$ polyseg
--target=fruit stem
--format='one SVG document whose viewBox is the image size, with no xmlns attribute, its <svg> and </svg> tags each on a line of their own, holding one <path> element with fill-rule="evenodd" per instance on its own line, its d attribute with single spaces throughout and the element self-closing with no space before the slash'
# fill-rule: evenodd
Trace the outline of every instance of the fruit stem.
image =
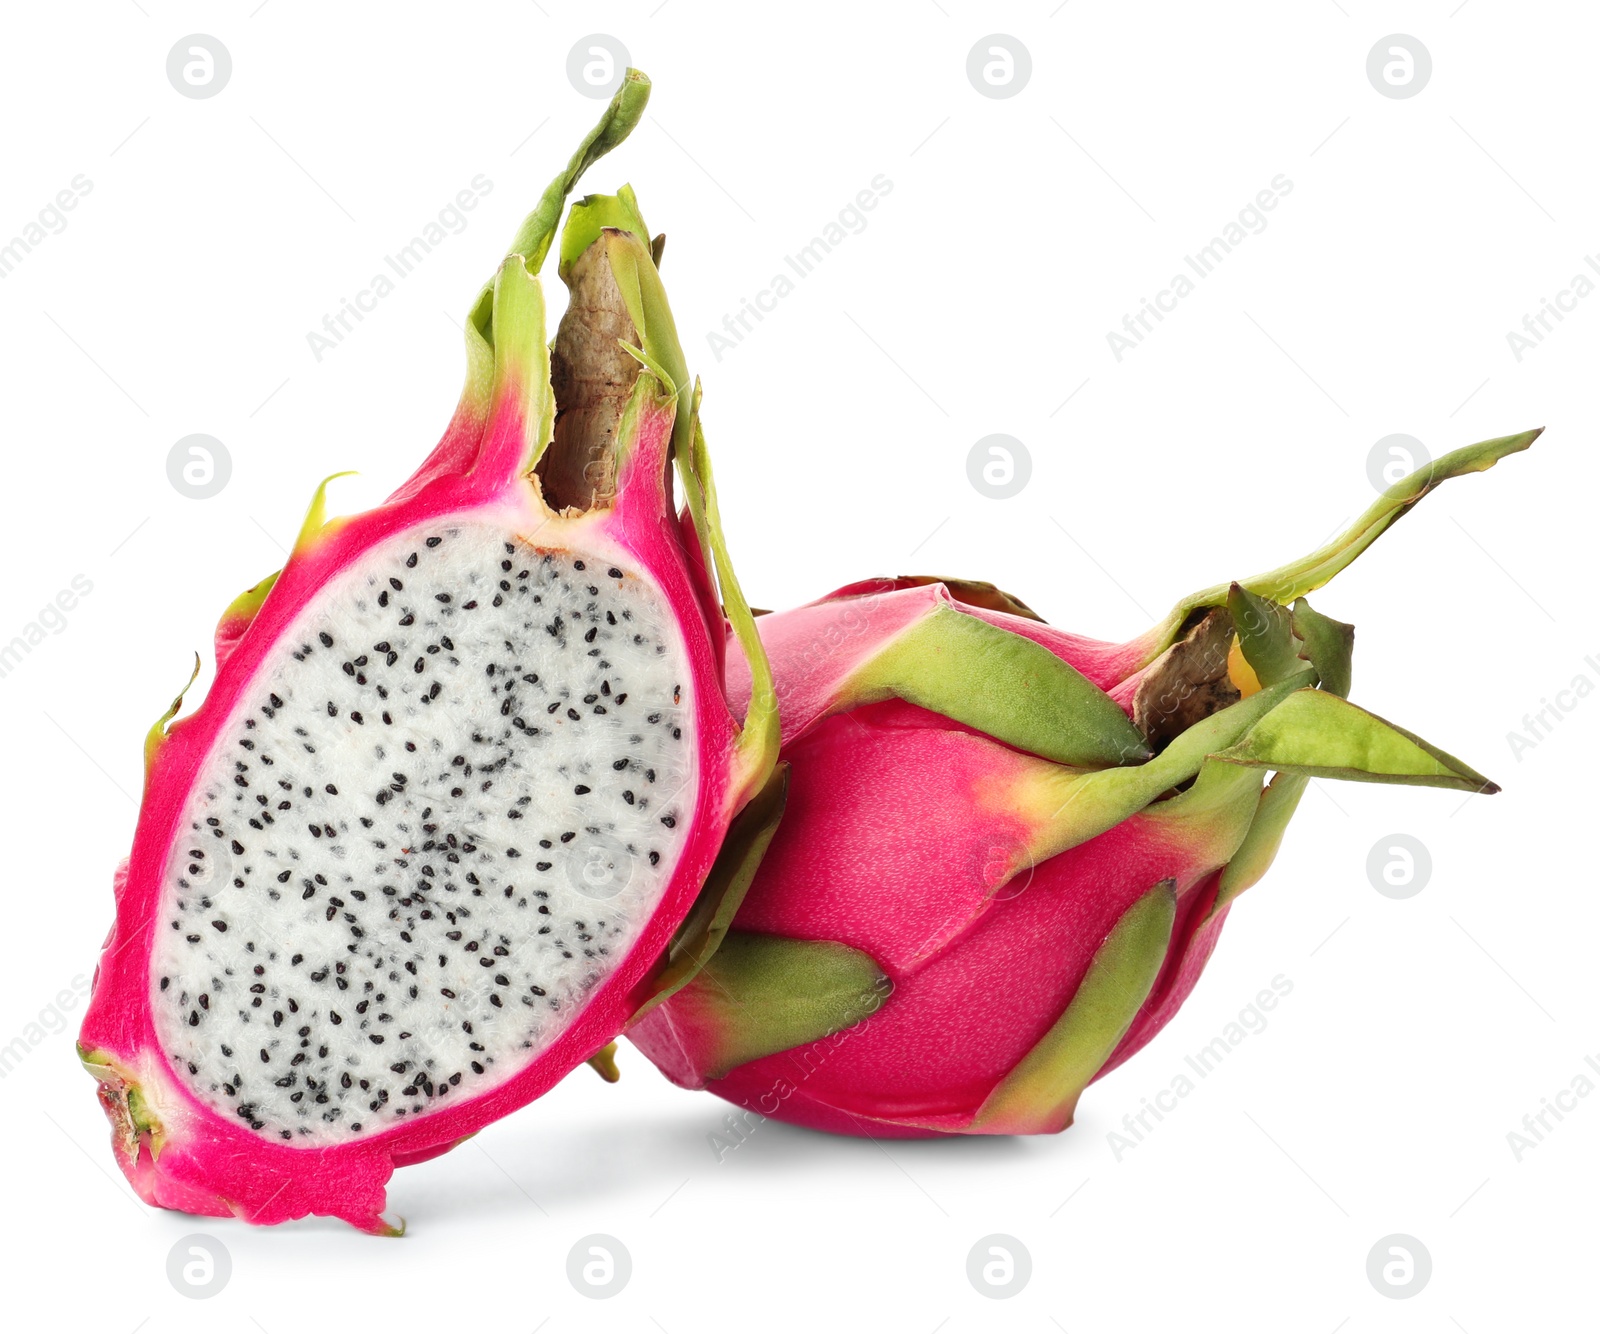
<svg viewBox="0 0 1600 1334">
<path fill-rule="evenodd" d="M 1446 479 L 1488 469 L 1505 456 L 1528 448 L 1542 434 L 1543 427 L 1463 447 L 1443 456 L 1389 487 L 1343 534 L 1308 555 L 1272 571 L 1237 582 L 1248 591 L 1285 605 L 1323 586 L 1345 568 L 1418 501 Z M 1196 593 L 1178 603 L 1167 617 L 1145 637 L 1143 665 L 1154 659 L 1178 638 L 1191 613 L 1198 609 L 1226 605 L 1231 585 L 1225 584 Z"/>
<path fill-rule="evenodd" d="M 622 142 L 640 121 L 651 91 L 650 79 L 640 71 L 630 67 L 603 115 L 576 149 L 566 168 L 549 183 L 535 208 L 523 220 L 512 240 L 506 256 L 520 255 L 529 274 L 536 277 L 549 251 L 568 196 L 588 167 Z M 475 345 L 480 342 L 492 350 L 494 346 L 493 312 L 496 277 L 491 277 L 483 286 L 468 315 L 469 385 L 474 371 L 485 366 L 484 349 Z"/>
<path fill-rule="evenodd" d="M 527 215 L 514 237 L 507 254 L 521 254 L 531 273 L 538 273 L 548 253 L 569 194 L 588 167 L 625 140 L 641 119 L 650 95 L 650 79 L 638 69 L 629 68 L 601 119 L 580 144 L 565 169 L 551 181 L 535 208 Z"/>
</svg>

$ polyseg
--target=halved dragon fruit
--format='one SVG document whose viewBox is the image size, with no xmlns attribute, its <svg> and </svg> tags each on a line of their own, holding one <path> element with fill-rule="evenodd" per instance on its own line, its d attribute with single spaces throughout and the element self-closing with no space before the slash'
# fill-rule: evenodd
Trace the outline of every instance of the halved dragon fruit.
<svg viewBox="0 0 1600 1334">
<path fill-rule="evenodd" d="M 673 973 L 628 1029 L 633 1042 L 676 1084 L 709 1089 L 757 1114 L 837 1132 L 889 1138 L 957 1133 L 1050 1133 L 1067 1127 L 1084 1087 L 1149 1042 L 1192 991 L 1235 898 L 1264 875 L 1310 777 L 1497 790 L 1462 762 L 1348 702 L 1352 632 L 1305 601 L 1441 480 L 1490 465 L 1532 443 L 1537 431 L 1461 449 L 1390 488 L 1343 537 L 1284 569 L 1188 597 L 1156 628 L 1128 644 L 1112 645 L 1057 631 L 993 586 L 919 577 L 869 581 L 758 622 L 781 699 L 788 804 L 751 803 L 713 878 L 725 887 L 708 962 Z"/>
<path fill-rule="evenodd" d="M 650 82 L 631 70 L 603 118 L 529 216 L 466 323 L 469 370 L 461 402 L 439 446 L 388 502 L 363 515 L 324 521 L 324 482 L 286 566 L 235 601 L 216 631 L 217 678 L 200 709 L 174 724 L 181 696 L 148 735 L 144 797 L 131 854 L 115 877 L 116 913 L 81 1034 L 81 1059 L 98 1080 L 120 1166 L 148 1203 L 265 1224 L 317 1212 L 385 1232 L 385 1185 L 394 1168 L 436 1155 L 542 1093 L 574 1066 L 605 1051 L 679 939 L 733 816 L 767 783 L 777 751 L 776 717 L 759 638 L 726 556 L 698 412 L 648 236 L 631 189 L 574 204 L 561 238 L 560 271 L 573 296 L 549 348 L 538 272 L 577 178 L 639 121 Z M 737 720 L 724 688 L 724 607 L 759 682 Z M 687 498 L 681 517 L 670 500 L 674 461 Z"/>
</svg>

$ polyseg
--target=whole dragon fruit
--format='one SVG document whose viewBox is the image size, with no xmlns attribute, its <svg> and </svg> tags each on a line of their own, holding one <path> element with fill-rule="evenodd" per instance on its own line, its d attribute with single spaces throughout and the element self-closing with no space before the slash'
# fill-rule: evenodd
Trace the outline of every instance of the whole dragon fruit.
<svg viewBox="0 0 1600 1334">
<path fill-rule="evenodd" d="M 698 414 L 647 231 L 630 188 L 574 204 L 560 241 L 560 272 L 573 297 L 548 348 L 539 272 L 576 179 L 640 120 L 650 82 L 631 70 L 604 116 L 528 218 L 467 319 L 467 386 L 442 441 L 390 500 L 366 514 L 324 521 L 324 482 L 286 566 L 230 605 L 216 630 L 217 677 L 200 709 L 174 724 L 181 696 L 148 734 L 144 795 L 131 854 L 115 876 L 116 912 L 81 1033 L 80 1056 L 97 1081 L 121 1168 L 149 1204 L 267 1224 L 316 1212 L 386 1232 L 385 1185 L 394 1168 L 435 1156 L 540 1094 L 584 1059 L 601 1061 L 684 928 L 732 818 L 769 780 L 778 742 L 771 690 L 758 685 L 739 723 L 724 691 L 724 607 L 760 682 L 767 671 L 752 619 L 727 562 Z M 682 517 L 671 505 L 673 461 L 687 496 Z"/>
<path fill-rule="evenodd" d="M 685 967 L 638 1015 L 628 1035 L 674 1083 L 708 1089 L 761 1115 L 837 1132 L 897 1138 L 945 1133 L 1052 1133 L 1068 1126 L 1083 1088 L 1151 1041 L 1193 989 L 1235 898 L 1264 875 L 1310 777 L 1498 790 L 1463 763 L 1349 702 L 1351 628 L 1317 614 L 1305 601 L 1437 483 L 1528 447 L 1537 431 L 1463 448 L 1391 487 L 1342 538 L 1279 571 L 1188 597 L 1155 629 L 1128 644 L 1105 644 L 1055 630 L 991 585 L 913 578 L 867 581 L 759 623 L 781 700 L 788 803 L 774 834 L 775 802 L 753 805 L 718 874 L 729 885 L 712 936 L 726 938 L 699 973 Z"/>
</svg>

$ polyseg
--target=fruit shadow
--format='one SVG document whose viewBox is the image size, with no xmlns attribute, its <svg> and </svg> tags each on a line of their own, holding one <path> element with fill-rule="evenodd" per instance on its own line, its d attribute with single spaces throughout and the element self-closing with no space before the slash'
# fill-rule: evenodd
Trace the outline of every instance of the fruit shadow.
<svg viewBox="0 0 1600 1334">
<path fill-rule="evenodd" d="M 554 1135 L 530 1117 L 514 1117 L 488 1135 L 464 1143 L 444 1158 L 398 1173 L 391 1185 L 391 1199 L 401 1212 L 439 1224 L 457 1216 L 550 1217 L 621 1198 L 658 1197 L 661 1206 L 683 1188 L 714 1189 L 720 1174 L 732 1172 L 777 1186 L 815 1179 L 819 1170 L 877 1172 L 886 1158 L 915 1181 L 924 1165 L 984 1163 L 1003 1168 L 1028 1158 L 1029 1146 L 1011 1137 L 959 1136 L 935 1139 L 885 1140 L 835 1135 L 767 1120 L 745 1127 L 740 1138 L 727 1122 L 731 1107 L 703 1096 L 681 1110 L 628 1111 L 588 1126 L 570 1124 Z M 463 1182 L 460 1159 L 479 1160 L 470 1168 L 476 1187 Z"/>
</svg>

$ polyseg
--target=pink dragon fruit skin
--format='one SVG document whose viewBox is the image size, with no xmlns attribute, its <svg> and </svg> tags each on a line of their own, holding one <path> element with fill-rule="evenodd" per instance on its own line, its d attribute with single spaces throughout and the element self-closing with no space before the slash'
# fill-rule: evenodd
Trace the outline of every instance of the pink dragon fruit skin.
<svg viewBox="0 0 1600 1334">
<path fill-rule="evenodd" d="M 1343 538 L 1281 571 L 1186 598 L 1158 628 L 1123 646 L 1088 640 L 1043 625 L 1025 606 L 987 586 L 926 579 L 873 579 L 759 622 L 782 705 L 782 760 L 789 767 L 787 805 L 720 946 L 700 974 L 643 1008 L 627 1035 L 676 1084 L 709 1090 L 760 1115 L 833 1132 L 889 1138 L 961 1133 L 1053 1133 L 1068 1126 L 1083 1088 L 1150 1042 L 1194 989 L 1235 897 L 1267 871 L 1303 786 L 1313 775 L 1497 791 L 1464 764 L 1348 703 L 1350 631 L 1310 610 L 1302 596 L 1325 583 L 1436 483 L 1528 447 L 1537 431 L 1462 449 L 1391 488 Z M 1231 608 L 1220 694 L 1175 736 L 1152 741 L 1153 759 L 1114 727 L 1085 690 L 1115 702 L 1122 719 L 1160 716 L 1163 698 L 1210 688 L 1171 669 L 1214 615 L 1207 608 Z M 1063 697 L 1076 714 L 1093 713 L 1108 761 L 1059 752 Z M 1083 674 L 1052 682 L 1024 641 Z"/>
<path fill-rule="evenodd" d="M 591 507 L 547 508 L 534 466 L 554 460 L 552 388 L 538 271 L 559 221 L 567 193 L 588 164 L 622 140 L 642 114 L 649 80 L 632 70 L 597 128 L 530 216 L 467 323 L 469 370 L 465 392 L 449 428 L 422 467 L 388 501 L 369 513 L 325 522 L 321 489 L 286 568 L 245 593 L 223 616 L 216 633 L 217 677 L 202 706 L 173 724 L 182 696 L 150 732 L 144 797 L 129 859 L 116 872 L 116 920 L 106 940 L 79 1045 L 112 1127 L 113 1150 L 128 1179 L 147 1203 L 208 1216 L 236 1216 L 259 1225 L 316 1214 L 337 1216 L 371 1232 L 396 1232 L 385 1213 L 387 1181 L 394 1169 L 446 1151 L 491 1121 L 531 1101 L 583 1061 L 600 1054 L 638 1005 L 671 942 L 681 936 L 732 818 L 765 784 L 777 753 L 771 691 L 747 688 L 737 716 L 730 707 L 723 680 L 722 615 L 705 552 L 760 679 L 765 662 L 746 606 L 728 569 L 698 415 L 632 192 L 590 197 L 574 207 L 562 244 L 562 277 L 603 264 L 625 299 L 637 347 L 637 377 L 624 386 L 614 426 L 614 496 L 595 496 Z M 625 694 L 607 691 L 604 704 L 526 711 L 538 727 L 519 716 L 534 673 L 504 683 L 504 707 L 483 708 L 484 694 L 508 674 L 472 660 L 467 619 L 503 603 L 491 580 L 456 589 L 450 612 L 419 608 L 398 622 L 456 626 L 443 654 L 429 658 L 417 640 L 416 682 L 439 669 L 432 692 L 400 682 L 411 671 L 387 643 L 366 647 L 338 680 L 355 693 L 328 700 L 323 748 L 364 745 L 390 723 L 390 707 L 402 726 L 387 742 L 390 759 L 361 761 L 380 770 L 412 767 L 416 739 L 400 745 L 396 737 L 421 739 L 410 791 L 402 774 L 377 780 L 377 807 L 360 807 L 370 796 L 335 793 L 327 800 L 348 800 L 325 828 L 294 826 L 304 844 L 303 885 L 293 860 L 262 865 L 289 837 L 291 813 L 272 823 L 264 796 L 258 808 L 245 799 L 252 782 L 291 806 L 301 798 L 267 779 L 297 763 L 293 745 L 279 746 L 273 770 L 264 720 L 299 717 L 296 672 L 317 637 L 309 627 L 386 553 L 412 551 L 386 585 L 398 591 L 415 567 L 420 581 L 433 553 L 482 530 L 505 537 L 500 585 L 514 608 L 521 588 L 514 566 L 557 561 L 560 578 L 595 581 L 593 606 L 659 615 L 664 656 L 678 655 L 683 675 L 670 701 L 682 753 L 681 788 L 661 792 L 647 819 L 665 853 L 628 845 L 638 900 L 533 889 L 562 852 L 529 830 L 526 856 L 471 832 L 477 798 L 463 786 L 444 791 L 473 766 L 442 752 L 438 782 L 425 770 L 428 728 L 436 723 L 421 706 L 437 699 L 439 713 L 457 697 L 477 701 L 467 722 L 438 723 L 462 745 L 511 738 L 495 745 L 559 748 L 621 744 L 635 720 L 626 713 Z M 589 778 L 587 751 L 570 771 L 552 762 L 544 770 L 520 751 L 511 766 L 483 764 L 506 788 L 506 813 L 537 827 L 551 774 Z M 223 857 L 225 844 L 205 841 L 208 828 L 232 835 L 232 887 L 217 877 L 198 917 L 185 917 L 195 953 L 172 944 L 180 915 L 200 890 L 181 877 L 191 840 Z M 629 660 L 626 631 L 597 610 L 582 641 L 575 627 L 568 658 L 586 672 L 602 651 L 649 680 L 648 665 Z M 399 822 L 407 846 L 383 848 L 393 865 L 339 880 L 332 868 L 367 854 L 362 831 L 396 808 L 413 823 Z M 594 940 L 550 1019 L 534 998 L 547 992 L 527 981 L 546 965 L 566 977 L 547 936 L 571 943 Z M 648 797 L 657 775 L 624 755 L 611 766 L 594 763 L 598 776 L 571 790 L 608 801 L 626 784 Z M 197 1033 L 210 1033 L 233 1062 L 217 1076 L 191 1056 L 187 1065 L 172 1034 L 182 1033 L 181 1010 Z M 486 928 L 481 956 L 446 950 L 462 937 L 445 940 L 445 920 L 467 929 L 466 951 L 478 951 L 478 922 L 502 931 L 519 910 L 527 943 L 515 950 L 489 949 L 496 936 Z M 601 814 L 590 834 L 649 804 L 631 791 Z M 683 517 L 673 514 L 667 468 L 675 460 L 689 499 Z M 534 917 L 535 903 L 577 904 L 586 921 Z M 449 1052 L 459 1030 L 474 1034 L 472 1073 Z M 201 790 L 237 767 L 240 790 L 212 799 Z M 348 1044 L 389 1042 L 386 1053 L 410 1050 L 413 1058 L 386 1065 L 390 1058 Z M 194 959 L 188 976 L 170 976 L 155 960 Z M 377 615 L 372 591 L 386 587 L 374 574 L 356 604 Z M 317 1059 L 344 1060 L 345 1074 L 316 1078 Z M 376 593 L 391 622 L 407 594 Z M 437 969 L 419 943 L 427 931 L 440 948 Z M 437 861 L 445 870 L 404 871 L 415 860 Z M 453 979 L 481 979 L 487 1000 Z M 186 1000 L 173 1019 L 171 993 L 184 986 Z M 515 1024 L 541 1025 L 521 1046 Z M 382 1105 L 359 1090 L 384 1085 Z M 323 638 L 332 653 L 342 625 Z M 557 643 L 560 615 L 545 628 Z M 652 707 L 651 699 L 635 700 L 636 712 Z M 434 1025 L 418 1038 L 408 1027 Z"/>
</svg>

